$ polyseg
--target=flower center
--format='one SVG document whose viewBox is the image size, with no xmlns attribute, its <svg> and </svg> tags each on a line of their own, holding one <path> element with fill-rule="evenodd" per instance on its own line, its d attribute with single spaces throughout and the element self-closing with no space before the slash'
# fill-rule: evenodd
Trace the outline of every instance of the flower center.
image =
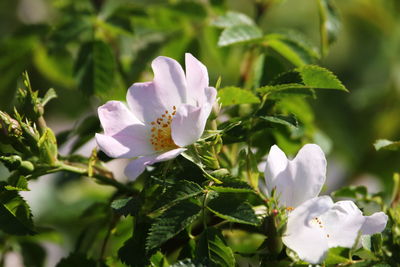
<svg viewBox="0 0 400 267">
<path fill-rule="evenodd" d="M 172 120 L 176 112 L 176 106 L 172 106 L 172 113 L 166 110 L 162 115 L 151 122 L 152 127 L 151 130 L 151 134 L 150 141 L 155 151 L 164 151 L 174 149 L 178 147 L 172 139 L 171 134 L 171 126 Z"/>
</svg>

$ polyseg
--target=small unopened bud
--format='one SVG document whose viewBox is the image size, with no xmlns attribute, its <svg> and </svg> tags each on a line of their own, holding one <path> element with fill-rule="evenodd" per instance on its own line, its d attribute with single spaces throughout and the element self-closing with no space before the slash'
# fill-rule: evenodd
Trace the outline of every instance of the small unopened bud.
<svg viewBox="0 0 400 267">
<path fill-rule="evenodd" d="M 279 212 L 277 209 L 273 209 L 272 212 L 273 215 L 276 216 L 280 213 Z"/>
<path fill-rule="evenodd" d="M 0 134 L 10 138 L 13 137 L 18 137 L 22 135 L 22 130 L 19 123 L 9 115 L 7 113 L 0 111 Z"/>
</svg>

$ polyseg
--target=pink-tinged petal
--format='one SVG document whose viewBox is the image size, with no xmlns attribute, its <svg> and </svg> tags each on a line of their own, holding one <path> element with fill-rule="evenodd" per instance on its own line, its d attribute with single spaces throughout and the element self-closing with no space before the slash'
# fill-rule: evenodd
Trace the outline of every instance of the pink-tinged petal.
<svg viewBox="0 0 400 267">
<path fill-rule="evenodd" d="M 98 113 L 100 121 L 104 130 L 105 134 L 96 134 L 96 140 L 101 150 L 111 157 L 118 158 L 127 158 L 151 154 L 155 153 L 149 141 L 148 134 L 149 129 L 138 120 L 128 109 L 124 104 L 118 101 L 111 101 L 98 108 Z"/>
<path fill-rule="evenodd" d="M 293 193 L 292 205 L 295 206 L 299 205 L 303 202 L 314 197 L 318 196 L 325 182 L 326 176 L 326 166 L 327 164 L 324 153 L 318 145 L 314 144 L 307 144 L 299 151 L 295 159 L 290 163 L 290 167 L 294 180 L 294 188 L 296 189 Z"/>
<path fill-rule="evenodd" d="M 174 158 L 181 154 L 182 152 L 186 150 L 186 148 L 178 148 L 171 150 L 158 155 L 155 159 L 153 163 L 158 162 L 166 161 Z"/>
<path fill-rule="evenodd" d="M 171 130 L 171 134 L 172 138 L 176 145 L 183 147 L 195 143 L 201 136 L 204 130 L 205 126 L 208 116 L 207 112 L 209 112 L 207 106 L 200 107 L 196 107 L 189 105 L 185 104 L 185 105 L 180 106 L 175 116 L 172 121 Z"/>
<path fill-rule="evenodd" d="M 103 105 L 98 108 L 98 115 L 102 126 L 106 135 L 113 135 L 119 132 L 125 128 L 132 125 L 138 124 L 142 124 L 122 102 L 118 101 L 110 101 Z"/>
<path fill-rule="evenodd" d="M 188 92 L 187 90 L 188 96 L 188 104 L 196 105 L 199 106 L 203 104 L 205 100 L 204 97 L 204 88 L 208 87 L 209 81 L 208 72 L 206 67 L 198 60 L 194 56 L 187 52 L 185 55 L 186 79 L 187 84 Z"/>
<path fill-rule="evenodd" d="M 110 136 L 105 135 L 96 133 L 95 137 L 97 144 L 102 151 L 110 157 L 115 158 L 127 158 L 132 157 L 130 152 L 130 148 L 117 141 L 116 139 Z"/>
<path fill-rule="evenodd" d="M 126 167 L 124 171 L 125 175 L 126 176 L 131 180 L 133 181 L 137 179 L 140 174 L 145 170 L 145 167 L 152 164 L 155 158 L 155 156 L 144 156 L 146 157 L 141 157 L 137 159 L 131 161 Z"/>
<path fill-rule="evenodd" d="M 325 231 L 328 240 L 328 244 L 330 248 L 335 247 L 345 247 L 349 248 L 353 247 L 357 238 L 359 232 L 365 220 L 365 219 L 358 207 L 351 201 L 340 201 L 336 202 L 330 210 L 321 216 L 322 227 Z"/>
<path fill-rule="evenodd" d="M 131 180 L 136 180 L 139 175 L 145 170 L 145 167 L 153 164 L 157 162 L 167 161 L 176 157 L 184 151 L 187 150 L 184 148 L 177 148 L 157 155 L 147 156 L 141 157 L 137 159 L 133 160 L 126 166 L 125 171 L 125 175 Z"/>
<path fill-rule="evenodd" d="M 165 99 L 169 105 L 178 105 L 182 103 L 186 103 L 187 99 L 187 92 L 185 75 L 182 68 L 178 62 L 173 59 L 166 57 L 158 56 L 152 63 L 152 67 L 154 74 L 154 84 L 157 89 L 157 93 L 161 95 L 161 99 Z"/>
<path fill-rule="evenodd" d="M 296 252 L 301 259 L 313 264 L 321 263 L 325 258 L 329 248 L 327 239 L 324 230 L 314 223 L 312 219 L 317 218 L 329 210 L 333 206 L 333 202 L 331 198 L 326 196 L 311 199 L 305 202 L 296 208 L 289 214 L 286 231 L 282 238 L 283 243 L 289 248 Z"/>
<path fill-rule="evenodd" d="M 177 61 L 167 57 L 157 57 L 152 63 L 152 67 L 154 74 L 154 82 L 138 83 L 133 84 L 129 89 L 127 95 L 127 101 L 131 110 L 139 120 L 147 124 L 155 120 L 167 111 L 169 112 L 173 112 L 173 107 L 178 108 L 182 103 L 186 103 L 187 96 L 186 81 L 184 73 L 182 68 Z"/>
<path fill-rule="evenodd" d="M 139 156 L 144 155 L 149 155 L 154 154 L 154 150 L 150 143 L 148 139 L 143 139 L 142 140 L 143 136 L 135 136 L 134 133 L 138 132 L 135 126 L 129 126 L 120 132 L 112 136 L 109 136 L 101 134 L 96 134 L 95 138 L 97 143 L 101 150 L 105 153 L 110 157 L 117 158 L 130 158 Z"/>
<path fill-rule="evenodd" d="M 135 83 L 128 89 L 127 96 L 127 100 L 129 107 L 134 115 L 142 122 L 148 124 L 152 121 L 164 114 L 165 110 L 171 110 L 173 106 L 169 107 L 167 102 L 163 98 L 163 93 L 158 90 L 155 86 L 153 82 L 146 82 L 144 83 Z"/>
<path fill-rule="evenodd" d="M 373 234 L 382 232 L 385 228 L 388 220 L 388 216 L 384 213 L 382 212 L 378 212 L 376 213 L 375 213 L 370 216 L 365 216 L 365 221 L 363 225 L 362 226 L 361 231 L 363 235 L 373 235 Z"/>
</svg>

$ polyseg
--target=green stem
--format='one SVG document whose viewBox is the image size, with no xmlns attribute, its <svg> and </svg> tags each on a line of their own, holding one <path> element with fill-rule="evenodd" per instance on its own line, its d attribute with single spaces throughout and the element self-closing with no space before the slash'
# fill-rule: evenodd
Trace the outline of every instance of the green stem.
<svg viewBox="0 0 400 267">
<path fill-rule="evenodd" d="M 103 183 L 114 187 L 123 192 L 130 194 L 137 194 L 137 191 L 119 182 L 112 177 L 108 177 L 101 174 L 95 169 L 93 173 L 92 177 Z M 48 173 L 52 173 L 60 171 L 65 171 L 79 174 L 90 177 L 87 167 L 83 167 L 75 165 L 70 164 L 65 162 L 59 161 L 57 168 L 48 171 Z"/>
</svg>

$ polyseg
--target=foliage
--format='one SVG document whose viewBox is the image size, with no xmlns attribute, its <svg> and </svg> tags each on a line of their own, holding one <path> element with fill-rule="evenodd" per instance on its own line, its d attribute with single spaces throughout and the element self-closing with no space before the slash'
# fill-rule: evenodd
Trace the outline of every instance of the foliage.
<svg viewBox="0 0 400 267">
<path fill-rule="evenodd" d="M 1 39 L 0 82 L 0 264 L 11 251 L 20 253 L 26 266 L 43 266 L 49 251 L 43 247 L 43 241 L 61 245 L 67 254 L 56 266 L 277 266 L 307 265 L 294 252 L 282 247 L 281 237 L 284 231 L 288 211 L 277 206 L 274 196 L 268 197 L 259 192 L 258 181 L 263 178 L 257 165 L 263 161 L 271 145 L 276 144 L 292 155 L 304 144 L 314 142 L 329 150 L 331 143 L 343 155 L 353 176 L 368 170 L 386 178 L 386 193 L 370 193 L 365 186 L 350 186 L 339 189 L 331 194 L 336 199 L 353 199 L 367 214 L 382 209 L 390 218 L 384 233 L 365 237 L 352 249 L 332 248 L 324 264 L 347 266 L 393 266 L 400 261 L 400 180 L 398 172 L 399 142 L 380 138 L 399 140 L 398 99 L 398 78 L 386 83 L 387 90 L 375 90 L 364 96 L 356 90 L 358 77 L 379 76 L 383 60 L 370 51 L 371 63 L 367 64 L 363 57 L 347 59 L 352 64 L 350 74 L 346 75 L 335 64 L 328 64 L 337 53 L 334 43 L 341 40 L 342 18 L 349 12 L 356 16 L 360 25 L 366 19 L 371 25 L 359 33 L 386 34 L 381 51 L 396 51 L 398 12 L 400 7 L 394 0 L 382 5 L 371 1 L 349 1 L 356 9 L 332 0 L 318 0 L 304 6 L 319 17 L 319 33 L 314 26 L 303 30 L 289 24 L 288 30 L 269 22 L 269 14 L 287 3 L 277 0 L 239 1 L 243 8 L 235 6 L 234 1 L 215 0 L 205 1 L 159 1 L 64 0 L 45 2 L 52 14 L 42 22 L 29 21 L 30 15 L 9 29 L 1 25 L 0 30 L 6 37 Z M 185 51 L 194 54 L 208 67 L 211 85 L 217 80 L 218 100 L 201 139 L 173 161 L 159 163 L 148 169 L 135 181 L 124 182 L 106 167 L 111 159 L 88 142 L 101 130 L 98 118 L 93 112 L 101 102 L 125 99 L 126 89 L 134 82 L 148 80 L 151 60 L 159 55 L 170 56 L 183 63 Z M 31 207 L 24 194 L 36 191 L 35 183 L 51 180 L 50 197 L 39 212 Z M 77 122 L 72 128 L 59 132 L 49 126 L 63 116 Z M 373 128 L 374 132 L 364 138 L 356 139 L 348 128 L 363 132 Z M 387 99 L 388 109 L 374 107 L 375 96 Z M 398 60 L 390 59 L 394 69 L 385 70 L 384 81 L 398 66 Z M 91 154 L 84 156 L 76 154 L 84 146 L 91 146 Z M 356 49 L 372 49 L 359 41 Z M 15 8 L 12 3 L 2 3 L 3 9 Z M 302 12 L 292 7 L 291 16 L 295 17 Z M 325 107 L 330 100 L 336 105 L 330 109 Z M 365 79 L 360 87 L 367 87 L 369 80 Z M 374 125 L 364 119 L 374 117 Z M 319 45 L 313 38 L 317 34 L 320 40 Z M 59 200 L 64 195 L 69 201 Z"/>
</svg>

